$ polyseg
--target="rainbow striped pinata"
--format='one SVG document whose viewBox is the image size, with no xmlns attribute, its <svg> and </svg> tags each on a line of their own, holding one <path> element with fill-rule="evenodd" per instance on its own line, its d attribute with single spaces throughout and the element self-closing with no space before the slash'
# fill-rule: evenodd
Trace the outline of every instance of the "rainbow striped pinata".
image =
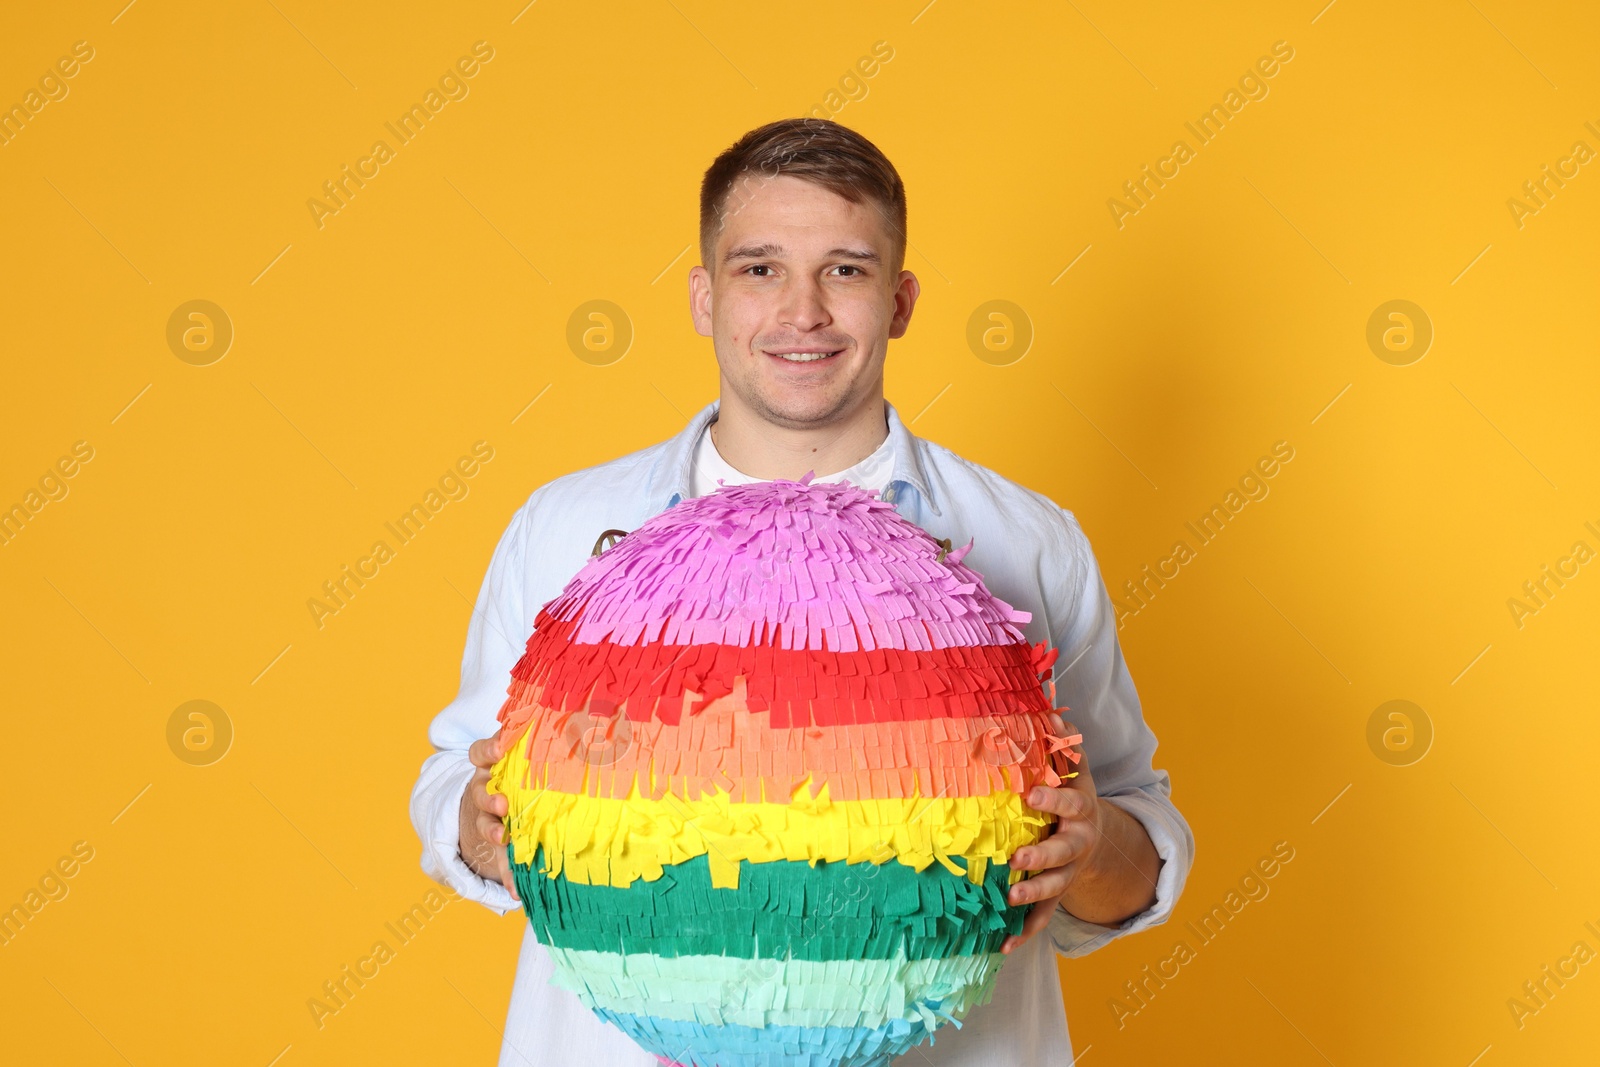
<svg viewBox="0 0 1600 1067">
<path fill-rule="evenodd" d="M 1060 785 L 1078 756 L 1050 726 L 1054 687 L 1043 685 L 1057 650 L 1029 644 L 1015 624 L 1032 618 L 991 594 L 948 541 L 938 542 L 875 494 L 844 482 L 818 483 L 806 477 L 727 486 L 664 511 L 599 553 L 540 611 L 498 717 L 509 746 L 488 787 L 509 797 L 508 846 L 523 910 L 556 963 L 553 980 L 664 1062 L 699 1067 L 884 1065 L 991 998 L 1006 936 L 1019 933 L 1029 906 L 1008 904 L 1009 856 L 1051 832 L 1054 818 L 1022 802 L 1033 784 Z"/>
</svg>

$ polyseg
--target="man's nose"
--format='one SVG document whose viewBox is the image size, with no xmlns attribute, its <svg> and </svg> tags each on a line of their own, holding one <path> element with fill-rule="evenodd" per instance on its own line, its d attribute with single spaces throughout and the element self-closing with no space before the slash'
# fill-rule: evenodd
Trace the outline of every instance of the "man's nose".
<svg viewBox="0 0 1600 1067">
<path fill-rule="evenodd" d="M 795 276 L 790 279 L 783 292 L 783 299 L 778 313 L 781 324 L 799 332 L 808 332 L 826 325 L 831 321 L 821 285 L 816 278 Z"/>
</svg>

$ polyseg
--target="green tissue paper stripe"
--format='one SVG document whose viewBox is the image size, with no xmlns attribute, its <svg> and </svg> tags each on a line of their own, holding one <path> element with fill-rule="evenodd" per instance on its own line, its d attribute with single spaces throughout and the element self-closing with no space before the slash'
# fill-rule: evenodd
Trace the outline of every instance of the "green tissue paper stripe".
<svg viewBox="0 0 1600 1067">
<path fill-rule="evenodd" d="M 846 960 L 939 959 L 996 953 L 1008 935 L 1020 933 L 1029 906 L 1007 903 L 1010 869 L 1005 863 L 988 863 L 981 886 L 934 863 L 919 872 L 892 859 L 882 864 L 792 861 L 740 864 L 739 889 L 712 888 L 706 855 L 666 869 L 657 881 L 637 881 L 629 888 L 578 884 L 538 873 L 544 863 L 541 849 L 529 865 L 511 864 L 517 890 L 536 935 L 545 945 L 566 949 L 663 956 L 713 955 L 752 959 Z"/>
</svg>

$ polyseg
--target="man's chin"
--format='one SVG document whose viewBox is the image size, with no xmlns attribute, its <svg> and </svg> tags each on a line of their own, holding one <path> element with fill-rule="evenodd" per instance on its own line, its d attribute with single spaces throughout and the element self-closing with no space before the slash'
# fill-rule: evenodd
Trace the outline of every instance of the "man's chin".
<svg viewBox="0 0 1600 1067">
<path fill-rule="evenodd" d="M 750 406 L 766 419 L 778 425 L 798 429 L 827 424 L 833 420 L 844 406 L 844 398 L 833 390 L 786 389 L 782 390 L 764 390 L 759 397 L 759 402 Z"/>
</svg>

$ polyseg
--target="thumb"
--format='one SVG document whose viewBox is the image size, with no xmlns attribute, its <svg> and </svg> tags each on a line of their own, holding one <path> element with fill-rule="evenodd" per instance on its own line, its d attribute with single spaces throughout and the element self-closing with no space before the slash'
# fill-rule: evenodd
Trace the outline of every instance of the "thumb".
<svg viewBox="0 0 1600 1067">
<path fill-rule="evenodd" d="M 1058 713 L 1052 712 L 1049 717 L 1056 734 L 1048 738 L 1049 750 L 1053 766 L 1062 779 L 1062 788 L 1093 791 L 1093 781 L 1082 745 L 1083 736 L 1074 725 L 1063 720 Z"/>
<path fill-rule="evenodd" d="M 469 761 L 477 767 L 491 770 L 504 754 L 505 744 L 503 734 L 498 731 L 494 735 L 473 742 L 468 751 Z"/>
</svg>

